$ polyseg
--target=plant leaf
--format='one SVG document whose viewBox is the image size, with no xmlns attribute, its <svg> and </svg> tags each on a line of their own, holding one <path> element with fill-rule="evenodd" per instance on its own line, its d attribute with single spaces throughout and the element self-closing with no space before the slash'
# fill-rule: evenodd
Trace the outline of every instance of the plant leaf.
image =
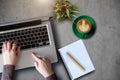
<svg viewBox="0 0 120 80">
<path fill-rule="evenodd" d="M 68 18 L 70 18 L 70 12 L 67 8 L 66 10 L 66 13 Z"/>
<path fill-rule="evenodd" d="M 73 14 L 71 16 L 75 18 L 77 18 L 77 16 Z"/>
<path fill-rule="evenodd" d="M 56 20 L 60 20 L 60 16 L 57 12 L 56 16 Z"/>
<path fill-rule="evenodd" d="M 65 2 L 66 2 L 66 0 L 62 0 Z"/>
<path fill-rule="evenodd" d="M 79 14 L 81 12 L 78 10 L 73 10 L 70 12 L 77 13 Z"/>
</svg>

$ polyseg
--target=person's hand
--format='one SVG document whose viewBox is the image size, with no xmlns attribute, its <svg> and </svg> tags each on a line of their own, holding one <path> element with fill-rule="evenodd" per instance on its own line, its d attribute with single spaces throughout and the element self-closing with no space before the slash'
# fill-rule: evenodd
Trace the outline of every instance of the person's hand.
<svg viewBox="0 0 120 80">
<path fill-rule="evenodd" d="M 2 52 L 4 63 L 4 65 L 16 65 L 16 63 L 20 54 L 20 47 L 17 47 L 17 44 L 15 42 L 11 41 L 6 41 L 8 42 L 4 42 L 2 48 Z"/>
<path fill-rule="evenodd" d="M 52 68 L 51 67 L 51 63 L 49 59 L 45 58 L 38 58 L 38 56 L 34 53 L 32 53 L 32 55 L 35 61 L 34 63 L 35 67 L 39 73 L 41 73 L 45 78 L 48 77 L 53 74 Z"/>
</svg>

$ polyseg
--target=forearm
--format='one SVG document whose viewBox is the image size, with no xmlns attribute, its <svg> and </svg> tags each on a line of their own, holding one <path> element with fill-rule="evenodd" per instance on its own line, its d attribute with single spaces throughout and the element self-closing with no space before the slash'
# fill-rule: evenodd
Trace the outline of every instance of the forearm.
<svg viewBox="0 0 120 80">
<path fill-rule="evenodd" d="M 57 78 L 55 74 L 52 74 L 52 75 L 46 78 L 46 80 L 57 80 Z"/>
<path fill-rule="evenodd" d="M 2 78 L 1 80 L 13 80 L 13 77 L 15 66 L 11 65 L 4 65 L 3 69 Z M 46 78 L 46 80 L 57 80 L 57 78 L 55 74 L 52 74 L 52 75 Z"/>
<path fill-rule="evenodd" d="M 14 65 L 4 65 L 3 69 L 2 78 L 1 80 L 13 80 L 13 76 L 15 67 Z"/>
</svg>

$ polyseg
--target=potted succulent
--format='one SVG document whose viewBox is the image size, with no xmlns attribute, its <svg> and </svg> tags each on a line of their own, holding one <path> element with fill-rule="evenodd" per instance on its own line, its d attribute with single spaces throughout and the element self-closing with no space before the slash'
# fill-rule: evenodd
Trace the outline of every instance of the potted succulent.
<svg viewBox="0 0 120 80">
<path fill-rule="evenodd" d="M 79 13 L 79 11 L 77 7 L 70 2 L 66 0 L 57 0 L 55 5 L 54 8 L 54 12 L 56 16 L 56 20 L 59 21 L 65 20 L 66 19 L 70 19 L 71 20 L 74 16 L 75 18 L 75 14 L 78 13 Z"/>
</svg>

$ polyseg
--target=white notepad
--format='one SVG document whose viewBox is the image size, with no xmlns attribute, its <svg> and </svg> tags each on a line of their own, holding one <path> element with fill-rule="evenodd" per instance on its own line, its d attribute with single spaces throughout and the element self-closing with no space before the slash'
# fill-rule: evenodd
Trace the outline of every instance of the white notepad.
<svg viewBox="0 0 120 80">
<path fill-rule="evenodd" d="M 95 70 L 94 65 L 93 65 L 91 60 L 89 56 L 85 46 L 82 40 L 78 40 L 80 41 L 77 41 L 71 44 L 60 49 L 59 50 L 61 56 L 68 72 L 69 74 L 71 79 L 73 80 L 82 76 Z M 86 70 L 85 71 L 80 68 L 67 54 L 68 53 L 69 53 L 83 66 Z"/>
</svg>

